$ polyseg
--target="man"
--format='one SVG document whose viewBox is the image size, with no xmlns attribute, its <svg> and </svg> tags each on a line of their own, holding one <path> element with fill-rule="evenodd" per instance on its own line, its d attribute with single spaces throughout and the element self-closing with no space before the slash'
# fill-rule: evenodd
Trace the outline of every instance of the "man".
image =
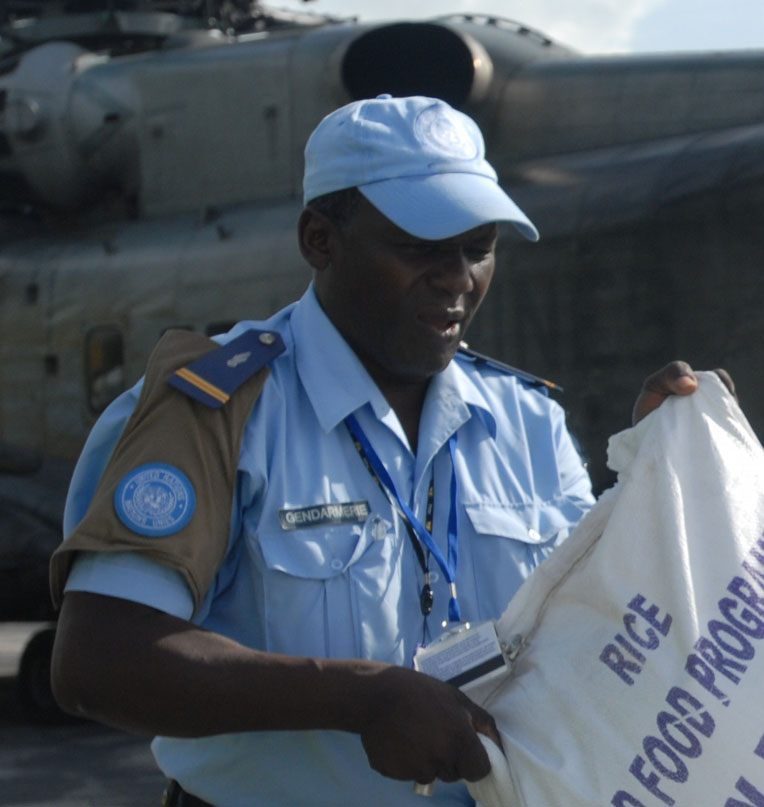
<svg viewBox="0 0 764 807">
<path fill-rule="evenodd" d="M 438 100 L 382 97 L 347 105 L 322 121 L 306 146 L 305 207 L 298 226 L 301 249 L 315 276 L 303 299 L 263 323 L 241 323 L 218 352 L 177 334 L 158 346 L 143 383 L 114 402 L 94 429 L 75 473 L 66 516 L 68 538 L 51 565 L 54 594 L 59 596 L 70 567 L 53 664 L 54 691 L 65 708 L 126 729 L 160 735 L 153 748 L 161 769 L 176 782 L 171 803 L 230 805 L 402 805 L 419 803 L 410 783 L 437 780 L 434 804 L 471 804 L 462 779 L 477 780 L 489 771 L 478 732 L 498 740 L 492 718 L 454 687 L 411 669 L 417 646 L 434 641 L 449 622 L 497 619 L 522 580 L 569 532 L 592 501 L 589 482 L 557 406 L 528 381 L 456 350 L 492 279 L 498 222 L 509 221 L 526 237 L 537 238 L 535 228 L 498 185 L 475 123 Z M 637 409 L 640 416 L 672 392 L 690 392 L 696 383 L 689 370 L 676 366 L 654 376 Z"/>
</svg>

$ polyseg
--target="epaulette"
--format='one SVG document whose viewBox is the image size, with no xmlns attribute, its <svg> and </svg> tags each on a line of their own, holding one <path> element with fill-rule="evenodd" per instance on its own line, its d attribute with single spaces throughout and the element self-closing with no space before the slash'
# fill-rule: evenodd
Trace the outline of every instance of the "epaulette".
<svg viewBox="0 0 764 807">
<path fill-rule="evenodd" d="M 479 365 L 485 365 L 493 368 L 516 376 L 524 382 L 532 386 L 540 387 L 545 390 L 553 390 L 557 392 L 563 392 L 563 388 L 555 383 L 514 367 L 490 357 L 468 348 L 467 343 L 461 343 L 458 352 L 461 356 L 465 357 Z"/>
<path fill-rule="evenodd" d="M 193 362 L 177 370 L 168 377 L 167 382 L 189 396 L 211 408 L 221 408 L 237 389 L 270 361 L 285 350 L 284 342 L 278 332 L 250 329 L 231 341 L 215 349 Z"/>
</svg>

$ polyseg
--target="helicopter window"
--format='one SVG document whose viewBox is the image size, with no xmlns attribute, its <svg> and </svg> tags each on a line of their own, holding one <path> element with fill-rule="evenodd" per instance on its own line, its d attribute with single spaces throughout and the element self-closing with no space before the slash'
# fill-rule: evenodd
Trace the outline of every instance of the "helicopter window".
<svg viewBox="0 0 764 807">
<path fill-rule="evenodd" d="M 34 282 L 29 284 L 25 287 L 24 292 L 25 300 L 28 304 L 32 305 L 38 303 L 39 293 L 39 285 Z"/>
<path fill-rule="evenodd" d="M 85 336 L 85 368 L 88 402 L 92 413 L 100 413 L 125 387 L 124 356 L 124 345 L 122 333 L 118 327 L 109 325 L 93 327 Z"/>
<path fill-rule="evenodd" d="M 4 157 L 11 156 L 12 152 L 9 141 L 6 135 L 0 132 L 0 157 Z M 7 91 L 3 89 L 0 92 L 0 113 L 4 112 L 6 107 Z"/>
</svg>

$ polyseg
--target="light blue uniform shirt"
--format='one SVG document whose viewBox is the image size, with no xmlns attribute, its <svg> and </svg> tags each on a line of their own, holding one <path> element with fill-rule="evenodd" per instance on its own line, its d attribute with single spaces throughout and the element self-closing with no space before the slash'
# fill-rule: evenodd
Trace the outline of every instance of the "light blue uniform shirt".
<svg viewBox="0 0 764 807">
<path fill-rule="evenodd" d="M 239 465 L 229 548 L 213 586 L 195 616 L 190 593 L 179 573 L 130 554 L 84 554 L 77 559 L 66 589 L 91 591 L 142 602 L 263 650 L 312 656 L 370 658 L 410 667 L 417 643 L 436 637 L 447 615 L 448 585 L 433 559 L 430 563 L 435 597 L 433 613 L 425 620 L 418 605 L 423 575 L 404 525 L 366 469 L 342 421 L 353 412 L 403 497 L 424 523 L 430 479 L 434 481 L 433 533 L 444 554 L 450 505 L 451 460 L 446 442 L 458 431 L 456 454 L 458 541 L 457 587 L 463 619 L 475 621 L 499 617 L 521 582 L 569 532 L 592 502 L 589 480 L 564 424 L 564 414 L 557 404 L 509 374 L 458 356 L 429 386 L 421 421 L 417 455 L 413 454 L 396 415 L 357 358 L 322 311 L 311 287 L 301 300 L 264 323 L 240 323 L 225 340 L 252 326 L 280 332 L 287 350 L 271 363 L 271 375 L 246 426 Z M 358 735 L 333 731 L 232 733 L 200 739 L 156 738 L 152 747 L 161 770 L 200 797 L 220 806 L 299 805 L 423 806 L 411 783 L 389 780 L 369 769 Z M 138 399 L 139 385 L 113 403 L 94 427 L 74 475 L 65 517 L 67 532 L 81 519 L 109 455 Z M 366 521 L 329 525 L 319 521 L 293 524 L 310 505 L 368 503 Z M 438 784 L 431 806 L 473 804 L 463 784 Z"/>
</svg>

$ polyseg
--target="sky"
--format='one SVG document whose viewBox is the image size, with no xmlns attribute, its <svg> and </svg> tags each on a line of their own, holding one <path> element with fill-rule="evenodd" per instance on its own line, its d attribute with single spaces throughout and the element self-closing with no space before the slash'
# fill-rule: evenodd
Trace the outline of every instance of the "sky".
<svg viewBox="0 0 764 807">
<path fill-rule="evenodd" d="M 450 13 L 477 13 L 497 16 L 523 23 L 544 33 L 560 43 L 589 54 L 764 48 L 764 0 L 309 0 L 265 0 L 264 4 L 276 7 L 348 17 L 356 16 L 362 21 L 430 18 Z"/>
</svg>

